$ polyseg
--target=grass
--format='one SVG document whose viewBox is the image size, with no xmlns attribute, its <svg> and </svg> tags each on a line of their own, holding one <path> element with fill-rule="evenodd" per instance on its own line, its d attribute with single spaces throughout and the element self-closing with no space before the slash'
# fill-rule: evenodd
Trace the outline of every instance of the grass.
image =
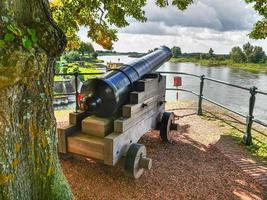
<svg viewBox="0 0 267 200">
<path fill-rule="evenodd" d="M 245 146 L 246 149 L 253 155 L 259 157 L 266 165 L 267 163 L 267 137 L 260 134 L 254 131 L 252 134 L 253 139 L 253 144 L 250 146 Z M 237 142 L 243 146 L 244 146 L 243 141 L 242 143 L 244 133 L 241 132 L 235 129 L 231 129 L 230 131 L 225 133 L 225 134 L 230 136 L 236 140 Z"/>
<path fill-rule="evenodd" d="M 62 81 L 67 80 L 61 76 L 54 76 L 54 81 Z"/>
<path fill-rule="evenodd" d="M 217 120 L 219 127 L 225 128 L 224 129 L 224 135 L 228 136 L 234 139 L 236 143 L 238 143 L 239 144 L 241 148 L 245 148 L 249 153 L 257 157 L 262 160 L 266 165 L 267 163 L 267 132 L 266 128 L 263 128 L 259 126 L 254 126 L 252 130 L 252 145 L 248 146 L 247 146 L 243 143 L 243 139 L 245 127 L 237 118 L 229 118 L 227 117 L 232 116 L 228 111 L 224 111 L 220 110 L 221 111 L 210 113 L 211 112 L 205 113 L 204 112 L 202 117 L 201 115 L 201 118 L 208 121 L 212 121 L 216 122 Z M 240 123 L 235 123 L 238 122 Z"/>
<path fill-rule="evenodd" d="M 97 68 L 101 68 L 106 67 L 101 63 L 105 62 L 102 60 L 98 60 L 100 59 L 89 57 L 91 56 L 87 55 L 82 56 L 81 54 L 81 60 L 84 60 L 82 61 L 77 61 L 71 62 L 64 64 L 64 66 L 61 70 L 62 72 L 67 73 L 72 73 L 76 71 L 78 68 L 80 73 L 101 73 L 102 71 Z M 61 76 L 54 76 L 54 81 L 63 81 L 67 79 L 71 78 L 71 76 L 64 77 L 64 78 Z M 98 76 L 96 75 L 84 75 L 80 77 L 82 77 L 82 80 L 86 80 Z M 64 69 L 65 67 L 65 71 Z"/>
<path fill-rule="evenodd" d="M 232 68 L 241 69 L 253 72 L 260 73 L 267 73 L 267 64 L 265 63 L 261 63 L 257 64 L 253 63 L 235 63 L 231 60 L 230 59 L 222 60 L 203 59 L 190 58 L 180 57 L 182 58 L 173 58 L 172 57 L 171 62 L 175 63 L 184 62 L 190 62 L 202 65 L 209 66 L 227 66 Z"/>
</svg>

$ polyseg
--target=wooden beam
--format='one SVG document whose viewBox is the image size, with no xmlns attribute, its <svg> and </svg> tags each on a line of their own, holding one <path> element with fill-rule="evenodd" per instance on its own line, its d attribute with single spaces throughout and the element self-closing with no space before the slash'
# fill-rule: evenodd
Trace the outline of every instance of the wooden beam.
<svg viewBox="0 0 267 200">
<path fill-rule="evenodd" d="M 158 91 L 158 94 L 140 103 L 136 104 L 127 104 L 123 106 L 122 111 L 122 117 L 125 118 L 134 118 L 139 115 L 140 115 L 140 112 L 143 112 L 152 108 L 156 103 L 157 106 L 160 102 L 165 101 L 165 92 L 161 91 Z"/>
<path fill-rule="evenodd" d="M 105 143 L 104 148 L 104 163 L 108 165 L 115 165 L 118 161 L 125 153 L 127 149 L 127 145 L 137 142 L 148 130 L 155 127 L 158 121 L 160 116 L 159 116 L 162 111 L 163 113 L 163 106 L 161 106 L 157 111 L 152 113 L 149 117 L 149 114 L 146 119 L 142 120 L 136 124 L 137 125 L 129 129 L 122 134 L 115 133 L 112 133 L 104 138 Z"/>
<path fill-rule="evenodd" d="M 104 158 L 104 140 L 105 139 L 92 136 L 89 136 L 82 133 L 78 133 L 77 135 L 68 137 L 67 139 L 68 145 L 68 152 L 73 153 L 87 157 L 99 160 L 103 160 Z"/>
<path fill-rule="evenodd" d="M 61 153 L 67 153 L 67 137 L 76 133 L 77 129 L 78 128 L 74 125 L 70 124 L 70 125 L 63 127 L 57 129 L 58 145 L 58 151 Z"/>
<path fill-rule="evenodd" d="M 82 132 L 93 136 L 104 137 L 113 131 L 113 124 L 114 120 L 111 118 L 102 118 L 94 116 L 89 116 L 82 121 Z"/>
<path fill-rule="evenodd" d="M 166 82 L 166 76 L 162 76 L 162 78 L 160 82 L 158 82 L 158 78 L 152 79 L 148 79 L 151 81 L 147 82 L 143 81 L 139 89 L 145 88 L 145 91 L 135 91 L 130 93 L 130 104 L 137 104 L 142 102 L 158 94 L 160 92 L 158 91 L 163 91 L 165 94 Z M 146 84 L 148 85 L 145 85 Z"/>
<path fill-rule="evenodd" d="M 156 99 L 159 98 L 157 95 L 156 97 L 152 97 L 150 103 L 146 107 L 138 109 L 135 110 L 137 111 L 132 113 L 130 118 L 121 118 L 114 121 L 114 132 L 119 133 L 123 133 L 132 127 L 136 126 L 139 122 L 146 119 L 154 113 L 156 113 L 160 107 L 159 101 L 163 101 L 162 100 L 160 100 L 165 98 L 163 97 L 160 98 L 162 99 Z"/>
<path fill-rule="evenodd" d="M 155 84 L 156 81 L 157 83 L 159 79 L 157 78 L 148 78 L 146 79 L 137 81 L 135 84 L 135 90 L 138 91 L 146 91 L 152 88 Z"/>
<path fill-rule="evenodd" d="M 81 126 L 82 120 L 89 116 L 91 114 L 86 113 L 88 112 L 82 111 L 80 111 L 76 113 L 75 112 L 69 113 L 69 123 L 77 126 L 78 129 L 81 129 Z"/>
</svg>

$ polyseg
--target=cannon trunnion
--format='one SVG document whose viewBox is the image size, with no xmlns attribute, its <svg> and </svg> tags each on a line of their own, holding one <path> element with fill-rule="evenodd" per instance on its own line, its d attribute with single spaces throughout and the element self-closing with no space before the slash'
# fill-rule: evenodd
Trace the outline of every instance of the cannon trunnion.
<svg viewBox="0 0 267 200">
<path fill-rule="evenodd" d="M 140 67 L 138 72 L 140 76 L 135 72 L 128 73 L 133 75 L 131 81 L 122 74 L 127 72 L 115 71 L 109 73 L 102 78 L 93 80 L 90 85 L 88 81 L 85 85 L 86 93 L 85 103 L 88 107 L 87 111 L 81 111 L 78 113 L 70 113 L 69 119 L 70 125 L 62 128 L 58 128 L 58 150 L 61 155 L 77 155 L 101 161 L 107 165 L 113 166 L 117 164 L 120 159 L 124 157 L 125 165 L 124 165 L 126 173 L 134 178 L 139 178 L 146 169 L 151 169 L 152 165 L 152 160 L 147 155 L 145 146 L 137 143 L 144 134 L 151 129 L 159 128 L 162 141 L 167 142 L 170 140 L 171 128 L 174 122 L 174 118 L 173 113 L 165 113 L 165 99 L 166 77 L 159 74 L 143 78 L 146 73 L 144 68 Z M 164 49 L 168 47 L 164 47 L 149 56 L 154 64 L 146 63 L 146 68 L 150 67 L 149 71 L 154 70 L 169 57 L 169 53 Z M 113 115 L 119 107 L 122 111 L 120 116 Z M 132 66 L 138 65 L 142 62 L 146 62 L 139 58 Z M 127 66 L 126 64 L 123 69 L 129 72 L 134 68 L 130 67 L 126 70 Z M 113 84 L 115 80 L 122 78 L 123 80 L 119 80 Z M 161 57 L 161 59 L 152 58 L 153 56 L 157 57 Z M 104 111 L 106 109 L 108 116 Z M 166 51 L 168 53 L 161 53 Z"/>
<path fill-rule="evenodd" d="M 164 46 L 151 53 L 134 61 L 122 66 L 121 68 L 109 72 L 101 78 L 96 78 L 86 81 L 83 85 L 81 89 L 81 94 L 84 98 L 83 99 L 83 105 L 84 109 L 88 111 L 97 116 L 105 117 L 109 117 L 113 115 L 129 98 L 129 94 L 133 89 L 134 83 L 142 78 L 147 74 L 151 73 L 157 69 L 172 56 L 171 50 L 167 47 Z"/>
</svg>

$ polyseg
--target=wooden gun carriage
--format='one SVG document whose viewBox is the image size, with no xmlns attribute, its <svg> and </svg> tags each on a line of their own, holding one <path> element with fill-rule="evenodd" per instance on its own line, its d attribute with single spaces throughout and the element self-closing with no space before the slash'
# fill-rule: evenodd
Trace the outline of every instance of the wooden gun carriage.
<svg viewBox="0 0 267 200">
<path fill-rule="evenodd" d="M 107 165 L 114 166 L 122 157 L 126 158 L 124 167 L 126 172 L 134 178 L 139 178 L 145 169 L 151 169 L 152 165 L 152 160 L 147 155 L 145 146 L 137 143 L 144 134 L 151 129 L 159 128 L 161 139 L 165 142 L 169 141 L 170 137 L 170 130 L 174 121 L 174 117 L 173 113 L 164 112 L 165 104 L 166 77 L 159 74 L 147 74 L 133 83 L 133 87 L 128 95 L 127 103 L 122 105 L 118 110 L 116 115 L 108 116 L 97 116 L 87 111 L 81 111 L 77 113 L 70 113 L 69 118 L 69 126 L 58 128 L 58 149 L 61 154 L 76 154 L 85 157 L 101 161 Z"/>
</svg>

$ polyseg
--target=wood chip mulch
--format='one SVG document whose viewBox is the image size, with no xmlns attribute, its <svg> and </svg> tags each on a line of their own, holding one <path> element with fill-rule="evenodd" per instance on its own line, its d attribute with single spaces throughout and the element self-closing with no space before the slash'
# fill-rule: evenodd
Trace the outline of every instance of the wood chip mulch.
<svg viewBox="0 0 267 200">
<path fill-rule="evenodd" d="M 134 180 L 126 176 L 123 170 L 123 160 L 114 167 L 106 166 L 88 159 L 74 157 L 67 159 L 62 159 L 61 163 L 64 173 L 68 180 L 74 195 L 77 200 L 88 200 L 92 199 L 97 200 L 125 200 L 136 199 L 149 200 L 190 199 L 211 200 L 215 199 L 222 200 L 238 200 L 242 199 L 246 200 L 251 199 L 262 200 L 267 199 L 266 191 L 254 180 L 245 173 L 236 165 L 219 151 L 212 142 L 205 144 L 201 142 L 201 135 L 199 141 L 190 134 L 190 125 L 193 131 L 194 127 L 192 124 L 199 119 L 192 115 L 180 120 L 188 123 L 183 125 L 181 129 L 177 131 L 173 131 L 173 142 L 170 144 L 165 144 L 161 142 L 158 131 L 151 131 L 145 134 L 138 143 L 145 144 L 148 152 L 148 156 L 153 159 L 153 168 L 149 171 L 145 171 L 139 180 Z M 201 129 L 200 125 L 194 129 Z"/>
</svg>

